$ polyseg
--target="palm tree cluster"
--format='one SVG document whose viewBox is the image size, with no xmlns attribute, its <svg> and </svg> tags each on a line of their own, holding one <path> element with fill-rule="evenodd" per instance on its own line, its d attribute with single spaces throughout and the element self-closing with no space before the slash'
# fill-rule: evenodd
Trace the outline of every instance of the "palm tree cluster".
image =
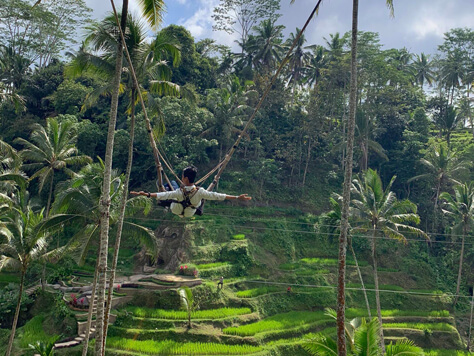
<svg viewBox="0 0 474 356">
<path fill-rule="evenodd" d="M 5 142 L 0 141 L 0 150 L 2 157 L 0 168 L 0 271 L 20 271 L 19 295 L 6 354 L 11 355 L 24 289 L 26 273 L 32 265 L 37 263 L 56 262 L 65 255 L 74 257 L 78 264 L 83 264 L 87 253 L 97 245 L 99 237 L 100 219 L 99 202 L 101 197 L 104 171 L 103 162 L 93 163 L 90 157 L 77 154 L 76 142 L 77 138 L 75 123 L 66 120 L 48 119 L 45 127 L 38 125 L 34 125 L 30 140 L 20 139 L 16 142 L 26 147 L 19 152 Z M 116 230 L 124 188 L 125 176 L 115 173 L 111 183 L 111 230 Z M 151 230 L 126 221 L 123 233 L 141 241 L 150 251 L 155 251 L 155 240 Z M 39 208 L 34 204 L 27 189 L 35 184 L 36 178 L 40 179 L 37 188 L 39 195 L 44 184 L 50 185 L 46 208 Z M 65 225 L 77 230 L 62 246 L 51 248 L 53 236 L 59 233 Z M 133 199 L 126 202 L 129 216 L 139 211 L 150 211 L 149 201 L 142 199 Z M 55 171 L 65 170 L 67 175 L 54 175 Z M 32 172 L 30 178 L 22 171 Z"/>
<path fill-rule="evenodd" d="M 392 239 L 407 244 L 407 234 L 411 237 L 419 236 L 429 240 L 428 235 L 420 229 L 412 225 L 419 224 L 420 219 L 417 213 L 417 205 L 408 200 L 398 200 L 395 194 L 391 189 L 396 177 L 392 177 L 390 183 L 384 188 L 380 177 L 376 171 L 369 169 L 360 176 L 353 180 L 352 184 L 349 217 L 350 225 L 348 243 L 356 263 L 359 278 L 363 287 L 364 283 L 357 263 L 357 259 L 352 246 L 352 238 L 356 237 L 358 233 L 370 232 L 371 236 L 369 242 L 371 253 L 375 287 L 376 305 L 381 344 L 383 349 L 383 335 L 379 285 L 379 280 L 377 270 L 377 240 L 382 239 Z M 333 210 L 321 216 L 321 225 L 326 226 L 336 227 L 340 225 L 342 197 L 334 193 L 331 203 Z M 370 307 L 364 286 L 363 288 L 369 317 L 370 315 Z M 339 233 L 333 227 L 332 233 Z"/>
</svg>

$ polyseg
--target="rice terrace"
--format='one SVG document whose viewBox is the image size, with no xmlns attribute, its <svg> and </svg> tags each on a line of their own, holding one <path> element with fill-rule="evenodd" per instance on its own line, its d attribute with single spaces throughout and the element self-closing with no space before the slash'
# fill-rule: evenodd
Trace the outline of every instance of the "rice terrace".
<svg viewBox="0 0 474 356">
<path fill-rule="evenodd" d="M 347 0 L 5 0 L 0 2 L 0 354 L 8 356 L 166 355 L 339 356 L 468 356 L 474 352 L 474 2 L 468 0 L 369 1 Z"/>
</svg>

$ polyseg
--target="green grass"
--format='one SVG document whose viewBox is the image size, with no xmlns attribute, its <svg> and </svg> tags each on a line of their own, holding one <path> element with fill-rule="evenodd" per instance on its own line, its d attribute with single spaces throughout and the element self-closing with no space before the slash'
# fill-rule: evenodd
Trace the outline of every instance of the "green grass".
<svg viewBox="0 0 474 356">
<path fill-rule="evenodd" d="M 407 316 L 432 317 L 449 317 L 450 315 L 449 311 L 445 310 L 433 311 L 425 311 L 403 310 L 394 309 L 392 310 L 382 310 L 382 317 Z M 362 317 L 367 316 L 367 311 L 364 309 L 346 308 L 346 316 L 349 318 Z M 371 310 L 372 315 L 376 315 L 376 310 Z"/>
<path fill-rule="evenodd" d="M 37 315 L 27 322 L 22 329 L 22 336 L 18 338 L 20 338 L 20 348 L 28 348 L 28 344 L 33 344 L 37 341 L 41 341 L 44 342 L 48 341 L 51 337 L 50 335 L 46 334 L 43 328 L 43 322 L 46 316 L 42 315 Z"/>
<path fill-rule="evenodd" d="M 159 319 L 180 320 L 187 320 L 187 312 L 179 310 L 169 310 L 157 309 L 134 307 L 128 307 L 125 309 L 129 312 L 133 313 L 134 316 L 139 317 L 155 318 Z M 192 313 L 192 319 L 220 319 L 233 316 L 236 316 L 253 313 L 250 308 L 219 308 L 221 309 L 199 310 Z"/>
<path fill-rule="evenodd" d="M 278 267 L 282 270 L 291 271 L 296 269 L 299 268 L 299 264 L 297 263 L 285 263 L 283 264 L 282 264 Z"/>
<path fill-rule="evenodd" d="M 222 330 L 226 334 L 244 336 L 252 336 L 267 331 L 284 330 L 320 321 L 327 320 L 328 318 L 322 311 L 312 312 L 304 311 L 293 312 L 278 314 L 257 322 L 237 327 L 229 327 Z"/>
<path fill-rule="evenodd" d="M 10 273 L 6 273 L 2 272 L 1 274 L 0 272 L 0 284 L 17 283 L 21 282 L 20 281 L 20 277 L 19 274 Z"/>
<path fill-rule="evenodd" d="M 244 240 L 245 238 L 245 234 L 235 234 L 237 235 L 233 235 L 232 238 L 234 240 Z"/>
<path fill-rule="evenodd" d="M 251 289 L 240 291 L 239 290 L 236 294 L 237 297 L 242 298 L 251 298 L 266 294 L 281 291 L 279 292 L 284 292 L 286 288 L 278 287 L 261 287 L 257 288 Z"/>
<path fill-rule="evenodd" d="M 212 269 L 222 267 L 227 266 L 230 264 L 227 262 L 214 262 L 216 263 L 201 264 L 196 266 L 200 271 Z"/>
<path fill-rule="evenodd" d="M 156 355 L 243 355 L 255 353 L 263 350 L 262 347 L 249 345 L 229 345 L 213 343 L 181 343 L 169 340 L 167 341 L 157 341 L 151 340 L 139 341 L 113 337 L 109 337 L 107 340 L 107 346 L 108 348 L 125 350 Z"/>
<path fill-rule="evenodd" d="M 455 327 L 449 324 L 445 323 L 385 323 L 383 324 L 384 328 L 407 329 L 427 330 L 438 331 L 447 331 L 449 332 L 456 331 Z"/>
</svg>

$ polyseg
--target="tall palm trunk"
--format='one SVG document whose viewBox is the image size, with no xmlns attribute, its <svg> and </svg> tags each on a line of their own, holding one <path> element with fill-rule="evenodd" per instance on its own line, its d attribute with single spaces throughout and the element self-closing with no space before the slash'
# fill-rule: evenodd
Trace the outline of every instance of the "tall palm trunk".
<svg viewBox="0 0 474 356">
<path fill-rule="evenodd" d="M 5 355 L 10 356 L 12 351 L 13 343 L 15 336 L 16 328 L 19 316 L 19 314 L 21 306 L 21 302 L 24 285 L 24 281 L 26 272 L 26 268 L 22 268 L 21 274 L 20 285 L 19 294 L 15 313 L 12 327 L 8 345 L 7 350 Z"/>
<path fill-rule="evenodd" d="M 461 246 L 460 259 L 458 273 L 457 284 L 456 291 L 456 295 L 454 303 L 454 305 L 456 305 L 459 297 L 460 288 L 462 272 L 462 268 L 464 251 L 465 242 L 465 238 L 467 231 L 467 224 L 464 224 L 463 229 L 462 242 Z"/>
<path fill-rule="evenodd" d="M 345 283 L 347 237 L 349 225 L 348 219 L 349 215 L 350 191 L 351 187 L 353 160 L 353 149 L 354 139 L 357 90 L 357 38 L 358 16 L 358 0 L 353 0 L 351 58 L 351 73 L 349 109 L 349 117 L 347 129 L 347 148 L 344 180 L 343 193 L 343 201 L 341 219 L 341 229 L 339 240 L 338 273 L 337 315 L 337 343 L 339 356 L 346 356 L 347 352 L 346 348 L 345 325 Z"/>
<path fill-rule="evenodd" d="M 365 286 L 360 269 L 358 262 L 352 243 L 352 239 L 348 237 L 348 244 L 349 246 L 354 259 L 359 278 L 361 283 L 364 296 L 366 304 L 369 320 L 371 320 L 372 319 L 369 301 L 368 299 L 367 292 Z"/>
<path fill-rule="evenodd" d="M 468 333 L 467 347 L 467 351 L 470 352 L 471 345 L 472 329 L 472 324 L 474 308 L 474 285 L 473 288 L 473 294 L 471 300 L 470 319 Z"/>
<path fill-rule="evenodd" d="M 102 355 L 105 355 L 105 347 L 109 320 L 112 301 L 113 289 L 120 246 L 126 207 L 128 193 L 128 189 L 133 159 L 133 150 L 135 126 L 135 110 L 136 88 L 132 88 L 131 101 L 132 105 L 131 110 L 130 133 L 130 139 L 128 155 L 128 161 L 126 169 L 125 179 L 118 223 L 113 259 L 109 280 L 108 293 L 104 321 L 103 336 L 103 351 Z"/>
<path fill-rule="evenodd" d="M 46 208 L 45 218 L 49 216 L 49 212 L 51 204 L 53 190 L 54 180 L 54 168 L 52 171 L 50 187 L 49 191 L 48 200 Z"/>
<path fill-rule="evenodd" d="M 309 166 L 309 164 L 311 156 L 311 138 L 308 138 L 308 146 L 306 162 L 304 171 L 302 183 L 302 187 L 304 187 Z"/>
<path fill-rule="evenodd" d="M 374 280 L 375 288 L 376 304 L 377 314 L 380 325 L 380 339 L 382 351 L 382 354 L 385 354 L 385 348 L 383 331 L 382 322 L 381 308 L 379 288 L 378 273 L 377 269 L 376 248 L 376 226 L 374 226 L 373 229 L 371 245 L 373 265 Z"/>
<path fill-rule="evenodd" d="M 108 249 L 110 202 L 110 188 L 114 140 L 119 95 L 119 91 L 122 69 L 123 49 L 122 42 L 118 41 L 113 86 L 113 91 L 111 99 L 111 107 L 108 130 L 104 167 L 104 173 L 102 194 L 99 206 L 100 212 L 100 243 L 98 273 L 98 290 L 96 326 L 97 334 L 96 338 L 95 355 L 102 355 L 102 346 L 104 319 L 104 311 L 106 280 L 107 258 Z M 126 29 L 126 25 L 128 9 L 128 0 L 123 0 L 120 28 Z"/>
<path fill-rule="evenodd" d="M 89 304 L 88 315 L 87 323 L 85 333 L 85 337 L 83 341 L 83 347 L 82 356 L 87 356 L 88 347 L 90 334 L 90 328 L 91 330 L 93 312 L 95 304 L 96 298 L 97 285 L 98 271 L 98 262 L 97 260 L 92 287 L 91 295 L 91 299 Z M 97 329 L 97 324 L 96 326 L 96 331 Z"/>
</svg>

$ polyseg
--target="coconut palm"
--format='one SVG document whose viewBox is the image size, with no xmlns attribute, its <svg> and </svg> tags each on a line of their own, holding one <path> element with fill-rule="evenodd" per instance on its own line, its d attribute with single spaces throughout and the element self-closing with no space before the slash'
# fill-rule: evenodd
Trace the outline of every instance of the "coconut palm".
<svg viewBox="0 0 474 356">
<path fill-rule="evenodd" d="M 345 321 L 345 333 L 348 346 L 348 355 L 354 356 L 373 355 L 379 355 L 381 354 L 385 356 L 406 355 L 420 356 L 424 354 L 422 349 L 414 345 L 413 341 L 409 340 L 400 340 L 393 344 L 388 345 L 385 353 L 380 346 L 380 332 L 381 326 L 376 318 L 368 322 L 363 318 L 357 318 L 350 321 Z M 311 355 L 326 356 L 333 356 L 338 355 L 337 343 L 329 337 L 320 334 L 304 345 L 305 350 Z M 335 310 L 327 309 L 326 315 L 336 319 L 336 315 Z"/>
<path fill-rule="evenodd" d="M 283 52 L 282 33 L 284 26 L 280 25 L 275 25 L 275 20 L 267 19 L 261 22 L 258 26 L 253 27 L 255 34 L 252 41 L 247 42 L 246 50 L 253 55 L 253 60 L 255 67 L 267 70 L 273 70 L 277 63 L 281 61 L 281 53 Z"/>
<path fill-rule="evenodd" d="M 429 179 L 433 181 L 435 185 L 434 191 L 434 210 L 435 218 L 433 223 L 436 227 L 438 207 L 440 193 L 442 189 L 446 189 L 453 184 L 461 184 L 457 179 L 463 172 L 466 172 L 470 164 L 467 162 L 460 159 L 453 151 L 449 149 L 446 143 L 435 143 L 429 148 L 425 158 L 421 159 L 420 163 L 426 168 L 428 172 L 411 178 L 407 181 L 409 182 L 422 179 Z"/>
<path fill-rule="evenodd" d="M 72 179 L 63 183 L 52 208 L 53 216 L 46 221 L 43 228 L 50 228 L 62 224 L 78 227 L 66 246 L 66 250 L 78 264 L 83 264 L 88 252 L 99 239 L 100 221 L 100 212 L 98 208 L 101 196 L 104 171 L 104 163 L 100 161 L 86 166 Z M 120 210 L 121 195 L 123 188 L 124 176 L 119 174 L 113 169 L 111 178 L 110 197 L 110 222 L 111 230 L 115 230 Z M 140 239 L 149 249 L 154 250 L 154 238 L 151 230 L 130 222 L 124 222 L 124 234 Z M 150 202 L 146 199 L 131 198 L 128 202 L 128 214 L 132 214 L 142 207 L 147 213 L 151 207 Z"/>
<path fill-rule="evenodd" d="M 379 285 L 377 270 L 377 239 L 381 237 L 397 240 L 406 243 L 407 241 L 404 233 L 409 233 L 429 239 L 428 235 L 421 230 L 408 224 L 411 223 L 418 224 L 420 220 L 419 216 L 416 214 L 417 206 L 408 200 L 399 201 L 390 189 L 396 177 L 393 177 L 384 191 L 382 182 L 377 172 L 369 168 L 363 176 L 353 180 L 352 189 L 353 199 L 351 200 L 353 212 L 358 225 L 355 230 L 371 232 L 371 237 L 370 244 L 372 256 L 377 312 L 380 325 L 382 325 L 382 319 L 380 302 Z M 383 332 L 380 328 L 381 341 L 383 345 Z"/>
<path fill-rule="evenodd" d="M 14 194 L 18 193 L 18 189 L 26 189 L 27 177 L 21 169 L 23 163 L 20 155 L 15 149 L 4 141 L 0 140 L 0 196 L 3 196 L 8 199 Z"/>
<path fill-rule="evenodd" d="M 321 228 L 322 231 L 330 234 L 333 236 L 338 236 L 340 233 L 341 209 L 342 196 L 338 195 L 340 194 L 333 193 L 329 200 L 332 210 L 327 213 L 323 214 L 320 218 Z M 352 244 L 352 240 L 351 231 L 349 227 L 348 236 L 348 245 L 350 249 L 355 262 L 356 267 L 359 279 L 361 283 L 368 314 L 368 315 L 371 320 L 371 312 L 367 294 L 355 251 Z"/>
<path fill-rule="evenodd" d="M 441 61 L 441 76 L 440 80 L 442 84 L 446 87 L 446 89 L 451 91 L 450 104 L 453 105 L 455 89 L 461 87 L 462 80 L 465 75 L 466 69 L 464 65 L 462 54 L 460 51 L 456 50 L 454 52 L 449 54 L 447 58 Z"/>
<path fill-rule="evenodd" d="M 43 220 L 43 210 L 37 213 L 33 212 L 27 201 L 27 196 L 24 190 L 16 198 L 11 200 L 11 205 L 0 205 L 0 234 L 3 243 L 0 246 L 0 271 L 9 269 L 20 271 L 20 280 L 19 295 L 8 345 L 6 355 L 9 356 L 11 353 L 19 315 L 26 273 L 31 264 L 36 261 L 44 259 L 47 254 L 47 247 L 48 233 L 44 230 L 40 231 L 40 227 Z"/>
<path fill-rule="evenodd" d="M 474 223 L 474 180 L 468 184 L 462 184 L 454 186 L 454 197 L 447 192 L 440 193 L 440 199 L 445 201 L 443 212 L 447 215 L 453 217 L 455 221 L 455 224 L 452 229 L 453 234 L 460 235 L 462 236 L 459 267 L 456 290 L 456 295 L 454 303 L 456 305 L 459 296 L 461 280 L 464 251 L 465 238 L 471 230 Z"/>
<path fill-rule="evenodd" d="M 241 83 L 237 76 L 231 76 L 222 85 L 220 89 L 212 89 L 208 91 L 206 101 L 206 106 L 214 115 L 214 122 L 201 134 L 205 136 L 212 133 L 215 137 L 219 137 L 219 148 L 220 160 L 227 147 L 232 140 L 233 134 L 240 134 L 250 111 L 252 99 L 256 99 L 257 93 L 252 87 L 253 82 Z"/>
<path fill-rule="evenodd" d="M 292 52 L 289 57 L 288 62 L 288 85 L 292 85 L 293 89 L 298 85 L 302 84 L 302 79 L 305 68 L 310 58 L 310 53 L 304 50 L 311 48 L 313 46 L 304 46 L 306 40 L 304 36 L 305 35 L 301 35 Z M 297 38 L 301 31 L 298 27 L 295 32 L 290 33 L 289 37 L 285 43 L 289 48 L 296 38 Z"/>
<path fill-rule="evenodd" d="M 115 130 L 122 69 L 123 48 L 122 41 L 118 41 L 117 47 L 111 99 L 111 106 L 109 123 L 107 137 L 103 182 L 102 197 L 100 204 L 101 217 L 100 222 L 100 245 L 97 269 L 105 272 L 107 268 L 108 240 L 109 234 L 109 206 L 108 201 L 110 194 L 110 188 L 112 169 L 112 164 Z M 105 352 L 105 346 L 106 339 L 103 332 L 104 322 L 104 309 L 106 282 L 106 273 L 102 273 L 98 283 L 98 300 L 97 317 L 96 321 L 98 329 L 96 348 L 96 354 L 102 356 Z M 161 22 L 161 17 L 164 10 L 164 0 L 139 0 L 139 4 L 141 12 L 152 28 L 156 29 Z M 120 30 L 122 35 L 127 27 L 128 9 L 129 0 L 122 0 L 122 11 L 120 21 Z M 88 336 L 87 340 L 84 344 L 83 355 L 87 355 L 88 341 Z"/>
<path fill-rule="evenodd" d="M 338 265 L 337 325 L 337 338 L 338 354 L 341 356 L 346 356 L 346 350 L 344 329 L 345 305 L 345 266 L 347 235 L 349 224 L 349 210 L 353 162 L 353 152 L 355 128 L 355 122 L 357 102 L 357 47 L 358 25 L 358 0 L 353 0 L 351 43 L 351 73 L 349 103 L 349 115 L 347 131 L 347 149 L 343 189 L 343 198 L 341 220 L 341 232 L 339 242 Z M 390 9 L 393 16 L 393 0 L 386 0 L 386 4 Z M 382 341 L 382 350 L 384 350 L 384 346 Z"/>
<path fill-rule="evenodd" d="M 422 88 L 426 81 L 430 86 L 435 80 L 435 74 L 433 68 L 432 63 L 429 59 L 429 57 L 423 53 L 419 54 L 421 55 L 416 55 L 412 65 L 415 77 L 415 80 Z"/>
<path fill-rule="evenodd" d="M 84 263 L 86 257 L 92 246 L 99 241 L 101 217 L 99 208 L 99 202 L 101 198 L 104 169 L 104 165 L 102 161 L 84 167 L 71 181 L 65 182 L 54 203 L 52 211 L 56 214 L 45 222 L 45 228 L 57 226 L 61 224 L 73 226 L 78 228 L 64 249 L 79 264 Z M 139 225 L 121 220 L 122 213 L 122 201 L 125 178 L 114 170 L 111 177 L 110 200 L 110 222 L 111 232 L 123 231 L 126 236 L 137 238 L 151 251 L 155 251 L 155 240 L 153 234 L 150 230 Z M 127 214 L 131 215 L 139 209 L 144 209 L 145 214 L 149 211 L 151 202 L 146 199 L 140 199 L 132 198 L 127 203 Z M 90 307 L 88 319 L 89 330 L 92 319 L 92 307 Z"/>
<path fill-rule="evenodd" d="M 312 46 L 311 49 L 312 53 L 310 56 L 309 60 L 306 65 L 304 72 L 304 82 L 311 86 L 315 86 L 319 81 L 321 77 L 321 71 L 325 66 L 327 61 L 327 57 L 325 55 L 324 48 L 319 45 L 317 46 Z"/>
<path fill-rule="evenodd" d="M 14 141 L 26 147 L 20 153 L 23 159 L 29 162 L 23 165 L 26 170 L 36 170 L 30 179 L 39 178 L 39 192 L 41 192 L 45 184 L 49 181 L 49 192 L 45 215 L 48 217 L 52 199 L 54 183 L 54 175 L 56 171 L 62 171 L 71 176 L 75 174 L 69 167 L 75 165 L 83 165 L 92 161 L 90 157 L 83 155 L 77 155 L 78 150 L 75 145 L 77 140 L 77 136 L 74 125 L 71 121 L 58 122 L 56 118 L 48 118 L 45 127 L 39 124 L 35 124 L 29 141 L 22 138 L 18 138 Z"/>
</svg>

